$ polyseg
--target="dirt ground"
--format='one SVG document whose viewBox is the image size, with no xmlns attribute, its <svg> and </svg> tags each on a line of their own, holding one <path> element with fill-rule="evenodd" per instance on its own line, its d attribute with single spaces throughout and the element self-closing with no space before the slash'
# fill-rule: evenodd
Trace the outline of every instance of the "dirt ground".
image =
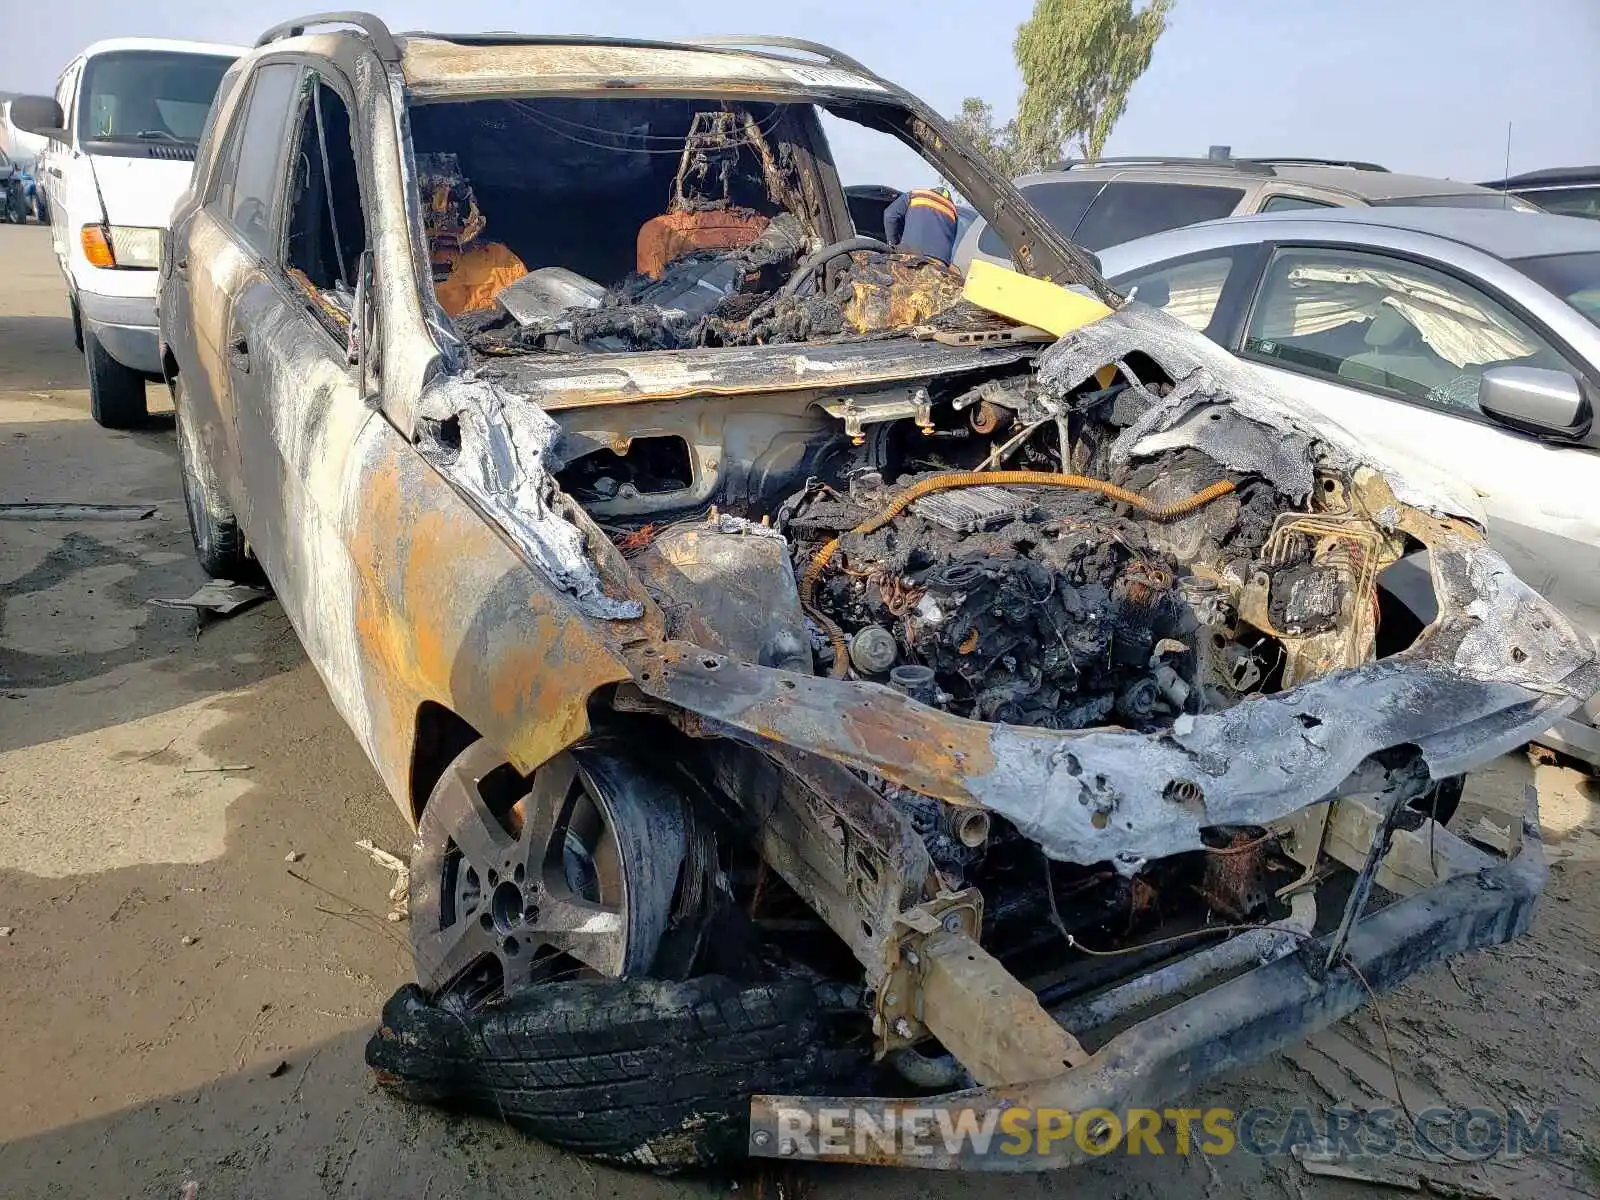
<svg viewBox="0 0 1600 1200">
<path fill-rule="evenodd" d="M 103 431 L 88 418 L 84 376 L 45 229 L 0 226 L 0 929 L 0 1101 L 0 1197 L 177 1197 L 191 1180 L 202 1198 L 626 1197 L 805 1196 L 905 1200 L 915 1197 L 1355 1197 L 1389 1190 L 1309 1175 L 1291 1159 L 1118 1156 L 1072 1172 L 1018 1179 L 818 1168 L 670 1180 L 607 1169 L 547 1148 L 491 1121 L 450 1117 L 397 1102 L 375 1091 L 360 1055 L 381 1003 L 410 973 L 403 926 L 384 920 L 391 877 L 354 846 L 359 838 L 404 854 L 409 831 L 327 699 L 281 610 L 272 602 L 199 630 L 194 614 L 147 603 L 187 595 L 200 583 L 180 498 L 170 414 L 137 434 Z M 1473 780 L 1460 822 L 1516 809 L 1525 780 L 1538 781 L 1554 868 L 1532 937 L 1415 979 L 1382 1004 L 1407 1103 L 1559 1109 L 1563 1154 L 1477 1175 L 1478 1194 L 1529 1196 L 1600 1194 L 1600 789 L 1575 771 L 1510 756 Z M 1370 1009 L 1287 1054 L 1226 1078 L 1194 1102 L 1235 1108 L 1392 1104 L 1393 1084 L 1381 1026 Z M 29 521 L 5 517 L 3 505 L 44 501 L 128 505 L 154 511 L 143 519 Z M 152 408 L 171 412 L 163 393 L 151 387 Z"/>
</svg>

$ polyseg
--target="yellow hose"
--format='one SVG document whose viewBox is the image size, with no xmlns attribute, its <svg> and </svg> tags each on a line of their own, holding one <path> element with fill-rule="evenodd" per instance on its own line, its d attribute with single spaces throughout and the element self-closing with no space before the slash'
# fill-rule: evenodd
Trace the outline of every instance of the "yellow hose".
<svg viewBox="0 0 1600 1200">
<path fill-rule="evenodd" d="M 1182 517 L 1235 490 L 1233 481 L 1221 480 L 1185 499 L 1160 505 L 1139 494 L 1103 480 L 1078 475 L 1022 470 L 1001 471 L 944 473 L 919 480 L 897 495 L 885 508 L 851 530 L 850 534 L 870 534 L 885 526 L 919 498 L 939 491 L 986 485 L 1041 486 L 1094 491 L 1114 501 L 1127 504 L 1153 520 L 1166 521 Z M 804 609 L 823 630 L 834 648 L 833 677 L 842 677 L 848 672 L 848 652 L 842 628 L 815 608 L 813 595 L 821 574 L 839 549 L 840 537 L 834 537 L 821 547 L 803 572 L 799 582 L 799 594 Z"/>
</svg>

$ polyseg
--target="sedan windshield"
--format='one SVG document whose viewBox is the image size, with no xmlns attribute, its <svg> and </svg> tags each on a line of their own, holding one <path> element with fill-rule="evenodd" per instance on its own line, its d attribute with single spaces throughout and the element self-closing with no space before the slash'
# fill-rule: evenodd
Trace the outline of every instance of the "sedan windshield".
<svg viewBox="0 0 1600 1200">
<path fill-rule="evenodd" d="M 84 141 L 161 141 L 193 143 L 199 139 L 216 92 L 233 59 L 225 56 L 166 51 L 120 51 L 94 56 L 87 65 L 80 112 L 79 137 Z"/>
<path fill-rule="evenodd" d="M 1515 260 L 1512 264 L 1541 285 L 1559 296 L 1591 322 L 1600 327 L 1600 250 Z"/>
</svg>

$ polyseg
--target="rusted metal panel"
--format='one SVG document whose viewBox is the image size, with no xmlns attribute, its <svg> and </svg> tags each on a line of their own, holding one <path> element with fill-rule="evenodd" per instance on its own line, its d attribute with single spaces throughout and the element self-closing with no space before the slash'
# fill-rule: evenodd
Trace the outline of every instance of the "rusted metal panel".
<svg viewBox="0 0 1600 1200">
<path fill-rule="evenodd" d="M 1235 920 L 1244 920 L 1271 897 L 1265 876 L 1268 852 L 1275 839 L 1272 834 L 1254 835 L 1238 831 L 1227 846 L 1208 848 L 1199 892 L 1209 905 Z"/>
<path fill-rule="evenodd" d="M 723 518 L 731 527 L 726 529 L 717 521 L 668 527 L 629 560 L 648 590 L 671 599 L 663 608 L 671 634 L 741 659 L 809 674 L 812 669 L 811 649 L 784 538 L 758 525 L 741 532 L 736 518 Z"/>
<path fill-rule="evenodd" d="M 819 753 L 881 774 L 918 792 L 956 804 L 979 804 L 967 785 L 968 777 L 993 772 L 996 760 L 988 743 L 989 726 L 935 711 L 885 687 L 766 671 L 718 656 L 708 656 L 691 644 L 671 642 L 658 646 L 645 645 L 630 655 L 636 681 L 646 693 L 715 718 L 774 742 Z"/>
<path fill-rule="evenodd" d="M 627 670 L 601 637 L 597 624 L 575 612 L 572 602 L 525 562 L 456 491 L 390 429 L 360 469 L 363 497 L 349 536 L 357 583 L 354 637 L 363 668 L 364 696 L 371 718 L 373 757 L 409 819 L 409 767 L 417 708 L 427 699 L 448 707 L 503 750 L 518 769 L 529 770 L 580 738 L 588 727 L 586 701 L 595 688 L 627 677 Z M 636 624 L 642 636 L 660 628 L 654 608 Z"/>
<path fill-rule="evenodd" d="M 848 771 L 829 761 L 776 746 L 766 754 L 728 742 L 715 742 L 708 749 L 719 787 L 742 803 L 752 824 L 752 836 L 764 859 L 842 939 L 862 965 L 869 986 L 883 978 L 886 945 L 894 937 L 894 923 L 904 909 L 915 904 L 929 885 L 932 868 L 925 846 L 902 814 Z"/>
<path fill-rule="evenodd" d="M 1080 1044 L 1041 1008 L 1035 995 L 966 933 L 941 930 L 921 943 L 923 1021 L 982 1086 L 1014 1084 L 1050 1078 L 1088 1059 Z"/>
<path fill-rule="evenodd" d="M 1549 641 L 1539 652 L 1560 660 L 1561 694 L 1541 696 L 1505 677 L 1518 669 L 1513 649 L 1532 659 L 1537 635 L 1493 648 L 1471 642 L 1481 627 L 1466 611 L 1469 567 L 1459 556 L 1500 561 L 1477 540 L 1454 553 L 1436 543 L 1434 561 L 1444 580 L 1442 604 L 1456 597 L 1455 640 L 1434 636 L 1432 649 L 1457 663 L 1457 670 L 1432 668 L 1419 646 L 1388 659 L 1308 682 L 1296 690 L 1187 720 L 1181 729 L 1149 735 L 1114 728 L 1066 732 L 983 723 L 928 709 L 883 686 L 776 672 L 713 655 L 678 642 L 629 651 L 636 681 L 646 694 L 769 740 L 837 759 L 950 804 L 985 806 L 1004 816 L 1053 857 L 1088 864 L 1113 860 L 1127 868 L 1180 851 L 1203 848 L 1202 828 L 1218 825 L 1265 825 L 1338 792 L 1359 764 L 1378 750 L 1405 742 L 1418 744 L 1435 774 L 1456 773 L 1499 746 L 1530 737 L 1590 690 L 1595 668 L 1530 591 L 1503 592 L 1499 601 L 1539 610 Z M 1473 653 L 1489 678 L 1459 669 L 1460 647 Z M 1459 743 L 1463 725 L 1478 732 L 1473 746 Z M 1538 634 L 1525 619 L 1504 626 Z M 1187 779 L 1198 789 L 1173 788 Z"/>
</svg>

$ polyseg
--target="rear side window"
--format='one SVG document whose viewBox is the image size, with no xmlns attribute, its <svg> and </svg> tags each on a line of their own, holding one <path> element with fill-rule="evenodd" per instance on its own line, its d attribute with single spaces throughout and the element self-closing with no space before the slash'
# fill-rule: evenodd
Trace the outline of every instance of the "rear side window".
<svg viewBox="0 0 1600 1200">
<path fill-rule="evenodd" d="M 241 235 L 247 243 L 264 256 L 277 258 L 273 243 L 271 214 L 290 119 L 301 68 L 293 64 L 279 63 L 260 67 L 253 76 L 250 93 L 240 113 L 235 117 L 212 205 Z"/>
<path fill-rule="evenodd" d="M 1278 194 L 1268 198 L 1259 211 L 1266 213 L 1307 209 L 1337 207 L 1329 202 L 1301 196 Z"/>
<path fill-rule="evenodd" d="M 1102 190 L 1077 228 L 1072 240 L 1092 252 L 1151 234 L 1230 215 L 1243 197 L 1244 189 L 1219 186 L 1200 186 L 1172 183 L 1132 182 L 1113 182 Z"/>
<path fill-rule="evenodd" d="M 1600 250 L 1513 260 L 1512 265 L 1561 298 L 1595 325 L 1600 326 Z"/>
<path fill-rule="evenodd" d="M 1053 228 L 1070 238 L 1099 191 L 1106 186 L 1103 181 L 1080 180 L 1036 183 L 1022 188 L 1022 194 Z M 1008 258 L 1012 254 L 998 231 L 990 224 L 980 235 L 977 249 L 982 254 L 996 258 Z"/>
</svg>

